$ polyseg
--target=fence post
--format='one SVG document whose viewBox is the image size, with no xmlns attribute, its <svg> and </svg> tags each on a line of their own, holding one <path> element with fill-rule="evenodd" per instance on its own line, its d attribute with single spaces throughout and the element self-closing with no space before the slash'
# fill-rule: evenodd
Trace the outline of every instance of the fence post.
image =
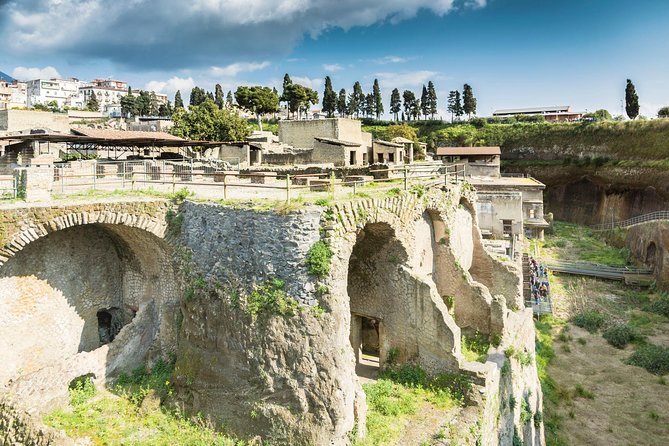
<svg viewBox="0 0 669 446">
<path fill-rule="evenodd" d="M 227 199 L 227 175 L 224 173 L 222 173 L 223 177 L 223 198 L 226 199 Z"/>
<path fill-rule="evenodd" d="M 131 190 L 134 190 L 135 180 L 134 176 L 135 172 L 134 171 L 130 173 L 131 186 Z"/>
<path fill-rule="evenodd" d="M 331 197 L 333 201 L 335 198 L 335 175 L 334 171 L 331 172 L 330 187 Z"/>
<path fill-rule="evenodd" d="M 291 183 L 290 178 L 290 174 L 287 174 L 286 177 L 286 200 L 289 204 L 290 200 L 290 189 Z"/>
<path fill-rule="evenodd" d="M 353 184 L 353 195 L 355 196 L 357 193 L 357 181 L 354 181 Z"/>
<path fill-rule="evenodd" d="M 126 162 L 122 162 L 122 189 L 125 189 L 125 186 L 127 170 Z"/>
<path fill-rule="evenodd" d="M 404 190 L 407 191 L 408 189 L 408 176 L 407 167 L 405 164 L 404 169 Z"/>
<path fill-rule="evenodd" d="M 97 189 L 96 188 L 97 169 L 97 161 L 94 161 L 93 164 L 93 190 Z"/>
<path fill-rule="evenodd" d="M 61 187 L 61 193 L 64 194 L 64 166 L 60 166 L 59 169 L 60 169 Z"/>
</svg>

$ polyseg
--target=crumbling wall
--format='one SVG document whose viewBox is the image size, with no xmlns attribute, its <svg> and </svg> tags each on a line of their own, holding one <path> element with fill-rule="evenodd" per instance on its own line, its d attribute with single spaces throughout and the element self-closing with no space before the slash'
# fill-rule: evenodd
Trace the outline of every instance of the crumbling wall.
<svg viewBox="0 0 669 446">
<path fill-rule="evenodd" d="M 626 239 L 625 244 L 631 251 L 635 258 L 644 264 L 653 271 L 657 284 L 664 289 L 669 289 L 669 223 L 666 222 L 656 221 L 633 226 L 627 229 Z"/>
</svg>

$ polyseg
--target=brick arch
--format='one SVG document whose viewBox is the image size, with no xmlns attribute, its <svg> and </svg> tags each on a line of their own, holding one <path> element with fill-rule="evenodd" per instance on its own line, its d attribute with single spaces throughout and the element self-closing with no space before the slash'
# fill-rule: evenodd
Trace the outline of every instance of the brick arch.
<svg viewBox="0 0 669 446">
<path fill-rule="evenodd" d="M 162 215 L 149 217 L 145 214 L 140 214 L 132 212 L 114 211 L 89 211 L 71 212 L 46 221 L 33 221 L 29 224 L 24 226 L 12 235 L 8 234 L 8 242 L 0 250 L 0 268 L 4 265 L 7 261 L 29 244 L 52 233 L 72 227 L 93 224 L 107 224 L 120 225 L 144 230 L 160 238 L 165 238 L 167 223 Z"/>
</svg>

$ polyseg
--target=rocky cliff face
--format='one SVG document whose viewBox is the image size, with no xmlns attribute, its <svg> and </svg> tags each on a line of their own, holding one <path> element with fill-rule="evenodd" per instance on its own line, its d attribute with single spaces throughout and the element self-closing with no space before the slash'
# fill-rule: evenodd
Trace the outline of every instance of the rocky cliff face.
<svg viewBox="0 0 669 446">
<path fill-rule="evenodd" d="M 661 169 L 634 167 L 627 168 L 605 166 L 601 167 L 571 166 L 539 166 L 511 167 L 508 171 L 521 171 L 530 175 L 547 185 L 544 195 L 546 211 L 553 213 L 555 219 L 588 225 L 621 220 L 659 210 L 669 209 L 669 172 Z"/>
</svg>

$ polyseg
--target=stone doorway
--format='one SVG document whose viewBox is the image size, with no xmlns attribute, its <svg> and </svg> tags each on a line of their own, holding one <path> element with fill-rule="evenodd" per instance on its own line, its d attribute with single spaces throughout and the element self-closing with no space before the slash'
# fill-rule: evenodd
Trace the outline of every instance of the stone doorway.
<svg viewBox="0 0 669 446">
<path fill-rule="evenodd" d="M 376 318 L 353 314 L 351 316 L 351 334 L 350 338 L 352 347 L 354 349 L 356 360 L 356 374 L 363 379 L 373 380 L 377 378 L 380 365 L 380 355 L 381 335 L 382 325 L 380 320 Z"/>
</svg>

